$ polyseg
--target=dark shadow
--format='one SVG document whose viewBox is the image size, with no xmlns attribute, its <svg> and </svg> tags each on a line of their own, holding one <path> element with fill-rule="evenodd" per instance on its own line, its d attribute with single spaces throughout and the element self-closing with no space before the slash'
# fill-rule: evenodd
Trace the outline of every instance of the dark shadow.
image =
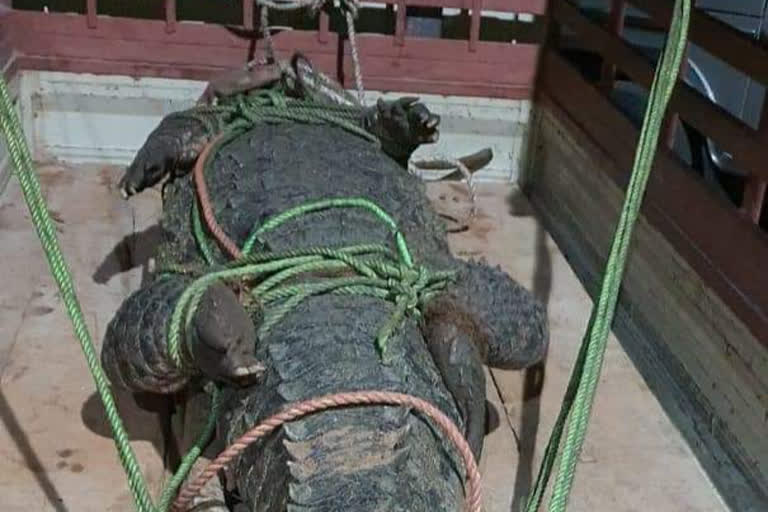
<svg viewBox="0 0 768 512">
<path fill-rule="evenodd" d="M 492 433 L 498 429 L 500 425 L 500 415 L 498 410 L 495 405 L 490 402 L 486 400 L 486 427 L 485 432 L 486 436 Z"/>
<path fill-rule="evenodd" d="M 49 478 L 46 471 L 31 445 L 27 436 L 18 421 L 9 404 L 0 389 L 0 419 L 22 456 L 27 467 L 32 473 L 40 488 L 43 492 L 52 509 L 56 512 L 67 512 L 68 510 L 64 505 L 63 501 L 55 487 Z"/>
<path fill-rule="evenodd" d="M 176 467 L 180 461 L 178 447 L 173 440 L 171 419 L 175 411 L 174 396 L 134 393 L 115 387 L 113 393 L 116 405 L 128 437 L 132 441 L 150 441 L 158 454 L 165 462 L 167 467 Z M 105 409 L 98 393 L 93 393 L 84 404 L 81 411 L 81 417 L 84 425 L 92 432 L 100 436 L 113 439 L 112 431 L 107 418 Z M 148 412 L 152 419 L 148 421 Z M 163 435 L 158 437 L 158 431 Z"/>
<path fill-rule="evenodd" d="M 157 247 L 162 240 L 164 231 L 160 225 L 154 225 L 142 231 L 130 234 L 124 237 L 105 257 L 92 277 L 96 283 L 104 284 L 117 275 L 118 275 L 138 267 L 143 267 L 143 281 L 146 280 L 149 260 L 154 254 Z"/>
<path fill-rule="evenodd" d="M 541 362 L 525 371 L 523 390 L 523 400 L 520 429 L 518 433 L 518 441 L 519 459 L 516 471 L 511 512 L 520 512 L 525 505 L 533 482 L 533 464 L 540 418 L 540 398 L 545 379 L 547 354 Z M 546 308 L 549 304 L 552 286 L 552 258 L 547 246 L 547 234 L 541 222 L 537 222 L 535 245 L 535 265 L 533 279 L 533 292 Z M 512 215 L 531 217 L 535 215 L 523 192 L 517 192 L 508 199 Z"/>
</svg>

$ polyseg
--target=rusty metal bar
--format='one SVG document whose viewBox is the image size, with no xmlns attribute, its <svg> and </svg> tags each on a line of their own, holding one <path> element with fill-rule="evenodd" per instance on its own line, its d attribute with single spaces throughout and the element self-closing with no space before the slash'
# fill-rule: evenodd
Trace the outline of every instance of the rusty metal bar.
<svg viewBox="0 0 768 512">
<path fill-rule="evenodd" d="M 407 19 L 406 21 L 407 9 L 405 0 L 396 0 L 397 9 L 396 13 L 395 34 L 394 41 L 396 45 L 401 46 L 405 44 L 405 38 Z"/>
<path fill-rule="evenodd" d="M 97 26 L 97 0 L 87 0 L 86 4 L 87 20 L 87 24 L 88 28 L 95 29 Z"/>
<path fill-rule="evenodd" d="M 176 0 L 165 0 L 166 32 L 169 33 L 173 33 L 176 31 L 177 19 Z"/>
<path fill-rule="evenodd" d="M 623 32 L 626 10 L 626 0 L 612 0 L 607 29 L 619 38 Z M 600 87 L 606 90 L 612 90 L 617 70 L 616 63 L 610 62 L 604 58 L 602 66 L 600 82 Z"/>
<path fill-rule="evenodd" d="M 243 0 L 243 25 L 246 30 L 254 30 L 254 0 Z"/>
<path fill-rule="evenodd" d="M 469 41 L 469 51 L 474 52 L 477 50 L 477 45 L 480 38 L 482 8 L 483 0 L 473 0 L 472 2 Z"/>
</svg>

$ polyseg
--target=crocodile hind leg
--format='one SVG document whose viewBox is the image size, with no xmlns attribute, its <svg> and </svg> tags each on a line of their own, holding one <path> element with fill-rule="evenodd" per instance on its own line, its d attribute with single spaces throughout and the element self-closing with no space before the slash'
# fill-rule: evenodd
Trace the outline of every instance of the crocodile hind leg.
<svg viewBox="0 0 768 512">
<path fill-rule="evenodd" d="M 476 460 L 479 460 L 486 429 L 486 405 L 485 401 L 486 383 L 483 365 L 485 360 L 484 343 L 480 340 L 481 332 L 475 325 L 474 319 L 460 308 L 450 296 L 442 296 L 430 302 L 425 311 L 423 328 L 424 336 L 433 359 L 464 420 L 465 428 L 465 436 L 472 450 Z"/>
<path fill-rule="evenodd" d="M 534 365 L 542 359 L 547 349 L 548 333 L 545 309 L 535 299 L 532 294 L 499 269 L 475 262 L 459 262 L 460 270 L 456 283 L 426 305 L 424 318 L 425 339 L 435 362 L 465 421 L 465 435 L 476 457 L 479 458 L 485 431 L 486 408 L 485 403 L 485 379 L 483 364 L 502 369 L 523 369 Z"/>
<path fill-rule="evenodd" d="M 492 267 L 482 262 L 461 261 L 457 282 L 446 291 L 458 307 L 471 317 L 481 333 L 478 339 L 486 345 L 480 349 L 485 355 L 485 362 L 489 367 L 511 370 L 519 370 L 529 368 L 542 360 L 546 353 L 549 341 L 549 333 L 546 309 L 534 296 L 531 292 L 516 282 L 506 273 L 498 267 Z"/>
</svg>

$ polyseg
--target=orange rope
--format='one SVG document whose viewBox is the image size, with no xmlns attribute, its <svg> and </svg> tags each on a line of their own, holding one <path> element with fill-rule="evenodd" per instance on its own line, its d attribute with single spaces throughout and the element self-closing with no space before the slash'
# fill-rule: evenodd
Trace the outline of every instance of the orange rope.
<svg viewBox="0 0 768 512">
<path fill-rule="evenodd" d="M 409 406 L 421 412 L 434 421 L 457 448 L 463 460 L 467 472 L 466 503 L 467 512 L 480 512 L 482 500 L 479 470 L 471 450 L 463 435 L 449 418 L 434 406 L 421 399 L 401 393 L 374 391 L 337 393 L 296 403 L 285 410 L 270 417 L 244 434 L 214 460 L 206 468 L 193 482 L 182 489 L 173 505 L 173 510 L 179 512 L 185 511 L 191 502 L 199 493 L 205 484 L 248 446 L 258 439 L 267 435 L 283 424 L 312 413 L 341 406 L 358 405 L 392 405 Z M 202 215 L 210 232 L 220 244 L 235 260 L 243 254 L 235 243 L 223 230 L 216 221 L 204 178 L 204 170 L 205 162 L 213 146 L 221 138 L 220 134 L 206 145 L 197 160 L 194 169 L 194 178 Z"/>
<path fill-rule="evenodd" d="M 413 396 L 394 392 L 362 391 L 360 392 L 337 393 L 296 403 L 286 409 L 268 418 L 244 434 L 207 466 L 205 470 L 191 483 L 182 489 L 173 505 L 172 511 L 181 512 L 187 510 L 191 502 L 199 493 L 208 481 L 251 444 L 270 433 L 283 424 L 312 413 L 341 406 L 360 405 L 392 405 L 409 406 L 421 412 L 434 421 L 457 448 L 467 470 L 466 501 L 466 512 L 481 512 L 481 491 L 480 474 L 470 447 L 462 434 L 450 419 L 436 407 L 423 400 Z"/>
<path fill-rule="evenodd" d="M 212 206 L 205 181 L 204 172 L 205 163 L 210 152 L 215 143 L 224 135 L 220 134 L 208 143 L 201 152 L 194 167 L 193 173 L 202 215 L 207 226 L 210 232 L 223 248 L 235 259 L 239 259 L 242 254 L 239 248 L 235 243 L 223 230 L 216 221 Z"/>
</svg>

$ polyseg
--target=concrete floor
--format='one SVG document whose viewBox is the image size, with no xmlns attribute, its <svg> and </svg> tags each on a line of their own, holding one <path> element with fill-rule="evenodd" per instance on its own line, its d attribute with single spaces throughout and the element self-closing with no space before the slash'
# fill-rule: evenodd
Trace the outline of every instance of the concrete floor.
<svg viewBox="0 0 768 512">
<path fill-rule="evenodd" d="M 20 191 L 14 180 L 0 200 L 0 236 L 2 251 L 0 310 L 0 499 L 2 511 L 132 511 L 124 475 L 118 463 L 91 380 L 28 217 Z M 500 185 L 486 185 L 479 188 L 480 211 L 471 231 L 450 236 L 457 254 L 484 258 L 499 265 L 547 302 L 551 318 L 552 345 L 542 386 L 536 386 L 541 374 L 494 371 L 489 380 L 488 398 L 500 415 L 499 423 L 487 439 L 482 466 L 486 512 L 515 512 L 535 473 L 560 403 L 592 303 L 552 240 L 542 230 L 523 198 L 510 199 L 509 189 Z M 676 430 L 671 424 L 615 339 L 611 338 L 592 420 L 568 511 L 720 511 L 726 509 Z M 158 194 L 151 192 L 124 203 L 112 187 L 119 172 L 113 168 L 40 166 L 43 187 L 90 326 L 98 345 L 107 323 L 123 298 L 139 284 L 158 210 Z M 165 477 L 161 461 L 167 455 L 160 430 L 163 408 L 150 400 L 118 396 L 120 408 L 154 495 Z M 432 183 L 429 190 L 440 209 L 464 208 L 466 195 L 461 185 Z"/>
</svg>

